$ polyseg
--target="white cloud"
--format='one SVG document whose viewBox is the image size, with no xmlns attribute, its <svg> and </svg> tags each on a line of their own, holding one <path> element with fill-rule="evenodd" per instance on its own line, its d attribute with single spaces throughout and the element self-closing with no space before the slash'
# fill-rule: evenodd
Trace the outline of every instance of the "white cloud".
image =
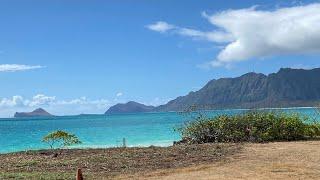
<svg viewBox="0 0 320 180">
<path fill-rule="evenodd" d="M 116 95 L 116 97 L 124 96 L 123 95 L 123 93 L 122 92 L 118 92 Z"/>
<path fill-rule="evenodd" d="M 234 39 L 232 35 L 228 33 L 226 33 L 222 31 L 213 31 L 205 32 L 189 28 L 185 28 L 172 25 L 166 22 L 160 21 L 150 25 L 145 26 L 148 28 L 148 29 L 162 33 L 169 32 L 169 31 L 175 34 L 179 34 L 178 35 L 191 37 L 195 39 L 212 41 L 213 42 L 229 42 L 233 40 Z"/>
<path fill-rule="evenodd" d="M 233 40 L 234 40 L 234 38 L 231 34 L 220 31 L 213 31 L 205 32 L 193 29 L 185 28 L 177 28 L 177 33 L 183 36 L 187 36 L 195 38 L 195 39 L 204 40 L 221 43 L 225 42 L 229 42 Z"/>
<path fill-rule="evenodd" d="M 209 70 L 212 68 L 223 67 L 229 70 L 233 69 L 234 65 L 233 67 L 233 64 L 229 63 L 224 64 L 223 62 L 217 61 L 210 61 L 212 62 L 207 62 L 202 64 L 198 64 L 197 67 L 202 69 Z"/>
<path fill-rule="evenodd" d="M 41 107 L 56 115 L 65 115 L 87 113 L 104 113 L 110 105 L 114 104 L 116 102 L 111 102 L 105 99 L 98 99 L 92 100 L 85 97 L 82 97 L 69 100 L 60 100 L 53 96 L 47 96 L 43 94 L 39 94 L 29 98 L 25 98 L 21 96 L 17 95 L 10 98 L 0 98 L 0 117 L 8 117 L 13 116 L 14 112 L 27 111 L 31 111 L 36 108 Z"/>
<path fill-rule="evenodd" d="M 6 107 L 18 107 L 25 106 L 25 102 L 26 103 L 23 98 L 22 96 L 14 96 L 11 98 L 4 98 L 0 100 L 0 106 L 1 108 Z"/>
<path fill-rule="evenodd" d="M 51 105 L 49 104 L 54 103 L 56 98 L 53 96 L 48 96 L 41 94 L 37 94 L 39 95 L 34 96 L 30 102 L 28 101 L 27 101 L 29 106 L 34 107 L 32 106 L 36 106 Z"/>
<path fill-rule="evenodd" d="M 171 98 L 161 98 L 157 97 L 148 102 L 142 102 L 143 104 L 148 105 L 157 106 L 162 105 L 167 103 L 171 100 L 173 99 Z"/>
<path fill-rule="evenodd" d="M 0 99 L 0 108 L 17 107 L 31 107 L 46 106 L 50 105 L 56 102 L 56 98 L 53 96 L 48 96 L 41 94 L 39 94 L 34 96 L 33 95 L 32 99 L 26 99 L 19 95 L 14 96 L 11 98 L 6 98 Z"/>
<path fill-rule="evenodd" d="M 170 30 L 175 28 L 176 27 L 172 25 L 162 21 L 159 21 L 153 24 L 147 25 L 146 27 L 151 30 L 163 33 Z"/>
<path fill-rule="evenodd" d="M 11 72 L 22 71 L 36 69 L 42 68 L 44 67 L 39 65 L 33 66 L 28 65 L 14 64 L 0 64 L 0 72 Z"/>
<path fill-rule="evenodd" d="M 104 105 L 106 105 L 110 103 L 109 101 L 105 99 L 91 100 L 85 97 L 79 97 L 81 98 L 71 99 L 73 100 L 68 100 L 56 101 L 55 104 L 58 105 L 80 105 L 93 104 L 93 105 L 95 104 L 99 106 Z"/>
<path fill-rule="evenodd" d="M 234 36 L 236 40 L 228 44 L 217 56 L 217 61 L 224 63 L 247 60 L 252 58 L 256 58 L 286 54 L 297 54 L 320 53 L 320 4 L 312 4 L 310 5 L 293 7 L 289 8 L 281 8 L 274 11 L 259 11 L 254 8 L 237 10 L 231 10 L 223 12 L 207 17 L 212 24 L 222 28 Z"/>
<path fill-rule="evenodd" d="M 185 28 L 179 28 L 176 26 L 175 31 L 181 35 L 207 40 L 216 43 L 221 43 L 224 47 L 218 54 L 211 63 L 211 67 L 228 66 L 232 63 L 253 59 L 258 59 L 266 57 L 281 55 L 313 54 L 320 53 L 320 3 L 314 3 L 314 4 L 295 6 L 296 7 L 278 8 L 275 10 L 259 10 L 255 7 L 246 9 L 228 10 L 210 15 L 203 13 L 202 14 L 214 27 L 215 31 L 207 32 Z"/>
</svg>

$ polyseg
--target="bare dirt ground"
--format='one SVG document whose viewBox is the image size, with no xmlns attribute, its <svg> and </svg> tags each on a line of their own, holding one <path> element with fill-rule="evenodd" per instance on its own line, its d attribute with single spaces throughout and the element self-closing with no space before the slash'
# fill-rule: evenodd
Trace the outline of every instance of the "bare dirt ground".
<svg viewBox="0 0 320 180">
<path fill-rule="evenodd" d="M 53 157 L 54 152 L 46 150 L 5 154 L 0 155 L 0 179 L 75 179 L 75 175 L 77 168 L 81 168 L 85 179 L 107 179 L 118 178 L 119 175 L 124 175 L 144 172 L 145 173 L 163 169 L 167 170 L 197 165 L 209 164 L 223 160 L 227 157 L 239 152 L 242 146 L 239 144 L 204 144 L 200 145 L 183 145 L 167 147 L 129 148 L 90 149 L 78 149 L 62 150 L 60 155 Z M 59 151 L 54 151 L 58 153 Z"/>
<path fill-rule="evenodd" d="M 84 174 L 85 179 L 166 179 L 182 180 L 189 179 L 193 180 L 204 179 L 271 179 L 320 179 L 320 141 L 299 141 L 297 142 L 278 142 L 262 144 L 251 143 L 237 144 L 211 144 L 176 146 L 165 148 L 154 147 L 144 148 L 125 148 L 70 150 L 63 150 L 61 155 L 57 157 L 52 157 L 52 152 L 44 151 L 37 151 L 16 153 L 0 155 L 0 179 L 75 179 L 76 168 L 81 167 Z"/>
<path fill-rule="evenodd" d="M 146 174 L 138 174 L 127 176 L 120 176 L 117 178 L 146 179 L 166 179 L 170 180 L 173 179 L 177 180 L 188 179 L 196 180 L 207 179 L 250 179 L 254 180 L 259 179 L 263 180 L 276 179 L 299 179 L 303 180 L 308 179 L 320 179 L 320 141 L 300 141 L 298 142 L 280 142 L 261 144 L 244 144 L 240 152 L 222 161 L 208 165 L 196 165 L 190 167 L 156 171 Z"/>
</svg>

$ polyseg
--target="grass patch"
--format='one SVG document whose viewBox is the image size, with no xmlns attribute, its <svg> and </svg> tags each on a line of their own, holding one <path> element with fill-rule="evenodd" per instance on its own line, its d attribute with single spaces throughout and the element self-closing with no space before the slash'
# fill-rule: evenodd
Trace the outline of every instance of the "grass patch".
<svg viewBox="0 0 320 180">
<path fill-rule="evenodd" d="M 18 172 L 14 173 L 6 172 L 0 172 L 0 179 L 17 179 L 17 180 L 21 179 L 25 179 L 50 180 L 68 180 L 75 179 L 75 174 L 65 173 L 61 173 L 43 172 Z"/>
<path fill-rule="evenodd" d="M 303 140 L 315 138 L 320 136 L 320 122 L 312 122 L 306 117 L 292 113 L 292 114 L 281 112 L 259 111 L 246 112 L 246 113 L 230 115 L 219 115 L 212 118 L 208 118 L 202 115 L 196 117 L 194 121 L 187 123 L 182 127 L 178 129 L 182 136 L 185 142 L 192 143 L 201 143 L 224 142 L 258 142 L 281 141 Z"/>
</svg>

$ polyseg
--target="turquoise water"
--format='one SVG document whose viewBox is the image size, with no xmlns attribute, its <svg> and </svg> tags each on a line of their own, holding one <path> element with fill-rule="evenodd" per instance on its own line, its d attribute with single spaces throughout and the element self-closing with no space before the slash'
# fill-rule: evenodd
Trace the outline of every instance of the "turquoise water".
<svg viewBox="0 0 320 180">
<path fill-rule="evenodd" d="M 110 116 L 104 115 L 61 116 L 61 117 L 46 118 L 0 119 L 0 153 L 4 153 L 37 149 L 49 148 L 48 146 L 41 142 L 42 137 L 51 132 L 57 130 L 64 130 L 77 135 L 83 143 L 79 147 L 114 147 L 121 146 L 123 138 L 126 138 L 127 144 L 129 146 L 148 146 L 152 145 L 161 146 L 165 146 L 172 145 L 173 141 L 181 139 L 178 133 L 174 131 L 174 128 L 180 126 L 191 118 L 188 116 L 173 112 L 169 113 L 143 113 L 137 114 L 115 115 Z M 314 115 L 314 109 L 306 108 L 300 109 L 291 109 L 285 111 L 294 111 L 309 116 Z M 212 116 L 223 113 L 235 113 L 243 111 L 241 110 L 225 110 L 223 111 L 208 111 L 206 112 L 208 116 Z"/>
</svg>

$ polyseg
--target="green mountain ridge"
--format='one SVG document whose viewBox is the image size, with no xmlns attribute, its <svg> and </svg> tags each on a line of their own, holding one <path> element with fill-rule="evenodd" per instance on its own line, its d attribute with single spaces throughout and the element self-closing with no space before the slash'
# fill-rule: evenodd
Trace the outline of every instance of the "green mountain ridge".
<svg viewBox="0 0 320 180">
<path fill-rule="evenodd" d="M 320 68 L 310 70 L 298 69 L 283 68 L 278 71 L 279 72 L 266 75 L 259 73 L 248 73 L 236 78 L 223 78 L 216 80 L 212 80 L 201 89 L 198 91 L 189 93 L 188 95 L 179 97 L 167 103 L 156 108 L 155 111 L 180 111 L 194 105 L 201 109 L 212 109 L 235 108 L 269 108 L 286 107 L 309 106 L 315 106 L 320 100 Z"/>
<path fill-rule="evenodd" d="M 154 111 L 158 112 L 175 111 L 181 111 L 185 110 L 191 106 L 194 106 L 199 109 L 215 109 L 238 108 L 275 108 L 317 106 L 320 102 L 320 68 L 311 69 L 309 70 L 301 69 L 281 68 L 278 72 L 267 75 L 251 72 L 235 78 L 223 78 L 209 81 L 203 88 L 195 92 L 191 92 L 187 95 L 179 97 L 163 105 L 153 108 L 152 110 L 148 109 L 146 112 Z"/>
</svg>

